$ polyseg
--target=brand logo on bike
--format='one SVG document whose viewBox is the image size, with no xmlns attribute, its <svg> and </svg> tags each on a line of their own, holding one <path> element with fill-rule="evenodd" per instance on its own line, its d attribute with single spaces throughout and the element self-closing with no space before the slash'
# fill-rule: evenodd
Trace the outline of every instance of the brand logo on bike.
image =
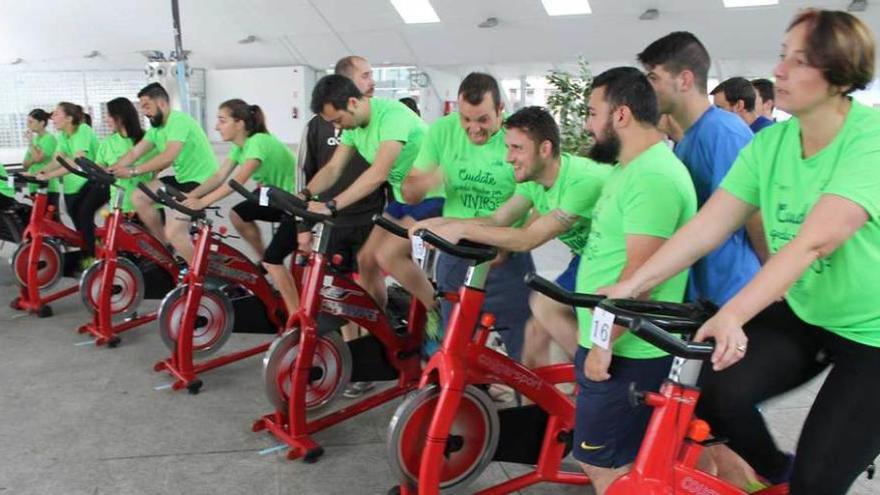
<svg viewBox="0 0 880 495">
<path fill-rule="evenodd" d="M 510 366 L 500 361 L 494 360 L 490 355 L 482 354 L 478 356 L 478 363 L 494 374 L 508 382 L 525 386 L 536 390 L 540 390 L 542 383 L 541 379 L 537 377 L 533 377 L 521 372 Z"/>
<path fill-rule="evenodd" d="M 253 273 L 234 268 L 231 265 L 237 261 L 237 258 L 225 255 L 214 253 L 209 254 L 208 272 L 213 275 L 240 283 L 247 284 L 253 284 L 257 282 L 258 276 Z"/>
<path fill-rule="evenodd" d="M 321 310 L 326 313 L 336 316 L 340 316 L 349 319 L 360 319 L 374 322 L 378 320 L 379 310 L 371 309 L 326 299 L 322 299 L 321 304 Z"/>
<path fill-rule="evenodd" d="M 340 301 L 342 301 L 353 295 L 359 296 L 364 294 L 363 292 L 356 290 L 343 288 L 329 285 L 323 287 L 320 292 L 322 297 Z"/>
<path fill-rule="evenodd" d="M 687 492 L 697 495 L 720 495 L 720 493 L 701 482 L 687 475 L 680 483 L 680 487 Z"/>
<path fill-rule="evenodd" d="M 161 264 L 167 266 L 172 264 L 173 260 L 168 256 L 164 253 L 155 248 L 146 241 L 140 238 L 137 242 L 138 248 L 147 256 L 152 258 Z"/>
</svg>

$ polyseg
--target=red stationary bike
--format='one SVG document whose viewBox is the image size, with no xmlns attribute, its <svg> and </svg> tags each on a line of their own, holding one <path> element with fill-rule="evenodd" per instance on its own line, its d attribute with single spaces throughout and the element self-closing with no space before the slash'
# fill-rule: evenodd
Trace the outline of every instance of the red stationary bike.
<svg viewBox="0 0 880 495">
<path fill-rule="evenodd" d="M 195 224 L 196 229 L 193 261 L 181 284 L 163 299 L 158 312 L 159 331 L 162 339 L 171 351 L 171 356 L 155 365 L 154 371 L 165 371 L 176 379 L 170 387 L 175 391 L 185 388 L 192 394 L 198 393 L 203 383 L 198 374 L 262 353 L 269 348 L 270 342 L 196 363 L 195 356 L 205 356 L 217 351 L 226 342 L 233 332 L 275 334 L 283 331 L 287 317 L 284 302 L 267 280 L 262 269 L 239 251 L 222 240 L 230 237 L 222 227 L 216 231 L 205 210 L 191 210 L 180 203 L 186 196 L 166 184 L 153 193 L 143 182 L 139 187 L 149 198 L 189 217 Z"/>
<path fill-rule="evenodd" d="M 615 480 L 606 491 L 606 495 L 692 495 L 697 494 L 730 495 L 746 495 L 745 491 L 696 467 L 704 447 L 720 442 L 710 437 L 710 426 L 693 415 L 700 393 L 696 385 L 703 361 L 710 359 L 715 345 L 710 342 L 693 342 L 684 340 L 677 334 L 692 335 L 712 313 L 698 304 L 688 304 L 627 300 L 605 300 L 598 306 L 615 315 L 615 323 L 629 327 L 633 334 L 676 357 L 669 377 L 658 392 L 631 391 L 631 400 L 634 406 L 645 404 L 654 408 L 642 445 L 630 472 Z M 762 495 L 788 495 L 788 484 L 783 484 L 766 488 L 756 493 Z M 573 295 L 559 287 L 550 297 L 566 303 Z"/>
<path fill-rule="evenodd" d="M 513 493 L 533 484 L 548 482 L 586 486 L 590 480 L 581 472 L 562 471 L 561 461 L 572 449 L 575 409 L 574 401 L 555 385 L 576 382 L 573 364 L 560 364 L 531 369 L 484 345 L 494 323 L 494 316 L 481 310 L 485 295 L 484 287 L 496 250 L 484 247 L 454 245 L 426 230 L 416 232 L 428 243 L 448 254 L 472 261 L 465 282 L 459 293 L 459 300 L 452 311 L 441 349 L 432 357 L 423 373 L 419 389 L 399 406 L 389 426 L 388 451 L 392 468 L 402 482 L 388 493 L 430 495 L 454 492 L 474 492 L 467 488 L 493 460 L 536 466 L 532 471 L 475 493 L 486 494 Z M 504 384 L 531 400 L 532 404 L 498 410 L 485 389 L 489 384 Z M 527 282 L 532 289 L 543 290 L 551 282 L 535 277 Z M 577 296 L 579 302 L 595 306 L 601 296 Z"/>
<path fill-rule="evenodd" d="M 421 353 L 426 310 L 415 298 L 411 298 L 405 321 L 394 321 L 381 309 L 367 292 L 335 267 L 341 260 L 328 254 L 328 244 L 335 227 L 330 217 L 308 212 L 303 200 L 270 186 L 262 190 L 270 204 L 288 214 L 315 222 L 313 242 L 314 246 L 305 268 L 299 308 L 288 321 L 288 331 L 274 342 L 264 358 L 264 377 L 266 392 L 275 410 L 253 424 L 253 431 L 266 430 L 291 448 L 286 456 L 290 459 L 302 457 L 305 462 L 315 462 L 325 451 L 310 435 L 385 403 L 414 389 L 421 373 Z M 386 381 L 395 380 L 394 385 L 318 417 L 317 411 L 332 403 L 350 381 Z M 336 330 L 346 322 L 352 322 L 367 330 L 368 335 L 344 343 Z M 393 233 L 406 238 L 406 230 L 387 219 L 376 217 L 376 222 Z M 251 194 L 238 184 L 230 181 L 230 186 L 246 196 Z M 430 266 L 433 257 L 428 257 L 421 267 Z"/>
<path fill-rule="evenodd" d="M 12 174 L 16 183 L 35 184 L 38 188 L 34 194 L 30 220 L 23 234 L 23 240 L 13 255 L 12 260 L 13 271 L 20 288 L 19 295 L 9 304 L 13 309 L 24 310 L 36 314 L 40 317 L 47 317 L 53 314 L 49 303 L 66 296 L 76 293 L 79 288 L 75 285 L 47 295 L 43 293 L 51 288 L 64 276 L 75 276 L 82 254 L 84 242 L 80 233 L 66 226 L 58 219 L 53 218 L 55 208 L 48 205 L 48 181 L 41 181 L 23 174 Z"/>
<path fill-rule="evenodd" d="M 79 286 L 80 295 L 84 304 L 92 313 L 92 322 L 79 327 L 79 333 L 88 333 L 95 337 L 95 344 L 115 347 L 120 340 L 117 334 L 155 320 L 157 313 L 153 312 L 141 316 L 137 316 L 137 309 L 143 299 L 160 299 L 175 287 L 178 275 L 178 265 L 168 248 L 147 231 L 136 219 L 134 215 L 127 215 L 121 210 L 126 191 L 117 185 L 115 176 L 86 158 L 76 158 L 79 170 L 59 158 L 60 163 L 70 172 L 94 182 L 117 188 L 116 202 L 112 205 L 113 211 L 102 227 L 96 230 L 96 237 L 102 241 L 96 245 L 96 262 L 82 273 Z M 117 323 L 112 322 L 114 317 L 123 319 Z"/>
</svg>

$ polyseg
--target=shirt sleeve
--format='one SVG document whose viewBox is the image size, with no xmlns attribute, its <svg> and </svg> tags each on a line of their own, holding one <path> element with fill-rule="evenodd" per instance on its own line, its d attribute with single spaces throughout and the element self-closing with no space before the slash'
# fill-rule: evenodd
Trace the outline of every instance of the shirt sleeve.
<svg viewBox="0 0 880 495">
<path fill-rule="evenodd" d="M 409 140 L 410 132 L 419 124 L 418 117 L 402 104 L 401 103 L 399 108 L 393 105 L 384 115 L 379 125 L 379 142 L 390 141 L 397 141 L 405 143 Z"/>
<path fill-rule="evenodd" d="M 169 118 L 169 119 L 165 126 L 166 140 L 169 142 L 174 141 L 184 143 L 186 143 L 190 134 L 190 127 L 184 118 Z"/>
<path fill-rule="evenodd" d="M 632 181 L 621 198 L 621 206 L 623 215 L 623 232 L 628 235 L 646 235 L 664 238 L 670 238 L 679 225 L 684 210 L 685 200 L 680 189 L 671 178 L 659 173 L 648 173 L 639 176 L 637 180 Z"/>
<path fill-rule="evenodd" d="M 823 193 L 838 195 L 859 204 L 868 214 L 872 219 L 876 219 L 880 213 L 880 167 L 880 132 L 866 132 L 850 142 L 845 144 L 846 148 L 838 162 L 838 166 L 829 182 L 823 189 Z"/>
<path fill-rule="evenodd" d="M 267 134 L 260 134 L 251 137 L 245 145 L 242 151 L 241 162 L 253 159 L 259 160 L 261 163 L 265 161 L 269 151 L 269 139 Z"/>
<path fill-rule="evenodd" d="M 227 156 L 227 159 L 236 165 L 240 165 L 242 160 L 241 156 L 242 154 L 242 150 L 240 146 L 234 145 L 230 150 Z"/>
<path fill-rule="evenodd" d="M 756 143 L 760 142 L 759 138 L 756 138 L 742 150 L 727 174 L 721 182 L 720 187 L 743 201 L 756 206 L 760 204 L 758 173 L 758 166 L 756 156 Z"/>
</svg>

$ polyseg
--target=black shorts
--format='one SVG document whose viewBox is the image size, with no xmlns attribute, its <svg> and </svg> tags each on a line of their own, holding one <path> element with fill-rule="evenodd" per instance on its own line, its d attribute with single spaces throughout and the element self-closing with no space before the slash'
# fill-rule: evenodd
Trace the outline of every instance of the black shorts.
<svg viewBox="0 0 880 495">
<path fill-rule="evenodd" d="M 271 222 L 280 222 L 285 216 L 283 212 L 273 207 L 265 206 L 261 206 L 251 201 L 245 200 L 235 205 L 232 209 L 244 222 L 252 222 L 256 220 Z M 259 197 L 260 192 L 259 189 L 253 192 Z"/>
<path fill-rule="evenodd" d="M 634 462 L 639 449 L 653 409 L 646 405 L 635 407 L 629 401 L 629 385 L 635 382 L 636 389 L 642 391 L 657 391 L 669 373 L 673 358 L 669 356 L 647 359 L 635 359 L 613 356 L 609 370 L 610 379 L 599 382 L 588 379 L 583 372 L 584 363 L 590 350 L 579 346 L 575 356 L 574 366 L 578 387 L 573 455 L 575 459 L 586 464 L 606 468 L 618 468 Z"/>
<path fill-rule="evenodd" d="M 325 236 L 328 231 L 331 235 L 328 241 L 328 252 L 331 256 L 337 254 L 342 255 L 342 262 L 338 267 L 341 271 L 349 273 L 357 270 L 356 255 L 366 241 L 373 227 L 372 223 L 363 225 L 343 226 L 335 226 L 332 231 L 325 230 Z M 298 230 L 295 218 L 284 214 L 281 222 L 264 254 L 263 261 L 270 264 L 281 265 L 286 257 L 296 249 L 298 244 L 297 237 Z"/>
<path fill-rule="evenodd" d="M 194 181 L 184 182 L 178 182 L 174 176 L 166 176 L 159 178 L 159 181 L 166 185 L 169 185 L 174 188 L 182 192 L 188 193 L 200 186 L 200 183 Z"/>
</svg>

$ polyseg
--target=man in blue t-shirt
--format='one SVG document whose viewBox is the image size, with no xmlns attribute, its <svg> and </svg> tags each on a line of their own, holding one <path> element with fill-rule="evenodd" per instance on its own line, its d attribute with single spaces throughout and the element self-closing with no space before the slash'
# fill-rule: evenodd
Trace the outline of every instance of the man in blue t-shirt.
<svg viewBox="0 0 880 495">
<path fill-rule="evenodd" d="M 699 208 L 705 203 L 721 182 L 735 160 L 739 152 L 754 136 L 740 117 L 709 104 L 706 91 L 710 57 L 704 46 L 693 34 L 686 32 L 674 32 L 654 42 L 637 56 L 656 92 L 661 113 L 669 113 L 685 133 L 675 147 L 675 153 L 688 168 L 694 182 Z M 760 216 L 756 215 L 748 222 L 747 227 L 736 232 L 724 243 L 693 266 L 689 280 L 689 299 L 705 298 L 720 306 L 740 290 L 757 272 L 764 257 L 759 258 L 759 253 L 767 253 Z"/>
<path fill-rule="evenodd" d="M 775 122 L 759 114 L 757 106 L 758 94 L 756 89 L 747 79 L 740 77 L 734 77 L 724 81 L 714 88 L 711 92 L 715 106 L 733 113 L 740 117 L 749 127 L 752 132 L 756 133 Z"/>
</svg>

